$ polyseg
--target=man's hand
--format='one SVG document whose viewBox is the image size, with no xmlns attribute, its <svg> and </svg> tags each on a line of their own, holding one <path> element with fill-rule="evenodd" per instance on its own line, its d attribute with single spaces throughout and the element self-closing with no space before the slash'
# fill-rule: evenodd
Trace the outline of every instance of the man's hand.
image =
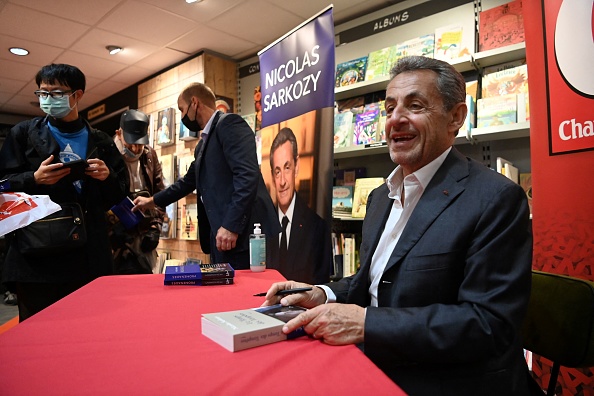
<svg viewBox="0 0 594 396">
<path fill-rule="evenodd" d="M 155 208 L 155 204 L 153 198 L 154 197 L 145 197 L 139 196 L 135 198 L 133 202 L 135 206 L 131 209 L 133 213 L 134 212 L 138 210 L 146 210 L 153 209 Z"/>
<path fill-rule="evenodd" d="M 238 237 L 238 234 L 230 231 L 224 228 L 225 227 L 220 227 L 217 232 L 216 239 L 216 246 L 219 251 L 227 251 L 232 249 L 236 246 L 236 242 Z"/>
<path fill-rule="evenodd" d="M 283 328 L 283 332 L 287 334 L 303 325 L 305 332 L 330 345 L 343 345 L 360 343 L 364 341 L 365 308 L 352 304 L 343 304 L 332 303 L 320 305 L 300 314 L 295 318 L 289 321 Z"/>
<path fill-rule="evenodd" d="M 301 283 L 293 281 L 288 281 L 284 282 L 273 283 L 267 292 L 265 301 L 261 306 L 271 306 L 279 303 L 285 306 L 294 305 L 309 308 L 325 303 L 327 299 L 326 293 L 322 289 L 305 283 Z M 311 291 L 292 294 L 281 296 L 276 296 L 276 293 L 281 290 L 287 290 L 305 287 L 312 287 Z"/>
<path fill-rule="evenodd" d="M 109 176 L 110 172 L 109 167 L 105 164 L 103 160 L 96 158 L 92 158 L 87 160 L 89 167 L 85 169 L 85 174 L 88 176 L 98 180 L 103 181 Z"/>
<path fill-rule="evenodd" d="M 64 168 L 62 163 L 51 164 L 55 156 L 51 155 L 45 160 L 41 162 L 39 169 L 34 172 L 34 177 L 36 184 L 45 185 L 53 185 L 61 179 L 70 173 L 70 169 Z"/>
</svg>

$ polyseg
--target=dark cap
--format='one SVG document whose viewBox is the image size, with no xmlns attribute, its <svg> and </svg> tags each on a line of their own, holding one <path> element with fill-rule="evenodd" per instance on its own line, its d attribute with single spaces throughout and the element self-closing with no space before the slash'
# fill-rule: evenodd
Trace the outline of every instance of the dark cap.
<svg viewBox="0 0 594 396">
<path fill-rule="evenodd" d="M 120 128 L 122 128 L 125 142 L 129 144 L 148 144 L 149 142 L 147 131 L 148 131 L 149 119 L 147 115 L 140 111 L 132 109 L 124 112 L 121 117 L 120 122 Z"/>
</svg>

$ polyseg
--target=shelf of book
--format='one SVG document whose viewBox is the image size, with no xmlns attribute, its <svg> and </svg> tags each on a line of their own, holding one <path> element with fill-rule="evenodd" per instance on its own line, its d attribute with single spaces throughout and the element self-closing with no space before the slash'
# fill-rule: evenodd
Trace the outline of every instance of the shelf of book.
<svg viewBox="0 0 594 396">
<path fill-rule="evenodd" d="M 389 150 L 387 145 L 380 143 L 376 144 L 372 144 L 367 147 L 363 145 L 335 148 L 334 151 L 334 160 L 339 159 L 360 157 L 379 154 L 388 154 Z M 459 135 L 455 138 L 455 144 L 462 144 L 469 143 L 471 142 L 467 139 L 464 131 L 460 131 Z"/>
<path fill-rule="evenodd" d="M 488 141 L 509 139 L 525 137 L 530 137 L 530 122 L 517 123 L 504 125 L 481 128 L 473 128 L 471 131 L 471 136 L 473 141 Z"/>
<path fill-rule="evenodd" d="M 390 76 L 383 76 L 371 80 L 358 82 L 353 84 L 335 88 L 335 100 L 340 100 L 363 95 L 373 92 L 385 90 L 390 80 Z M 475 67 L 473 63 L 473 59 L 470 55 L 466 55 L 451 63 L 454 68 L 460 72 L 475 70 Z"/>
<path fill-rule="evenodd" d="M 475 53 L 473 57 L 474 62 L 479 69 L 482 69 L 486 67 L 495 65 L 520 59 L 525 58 L 526 52 L 525 42 L 519 43 Z"/>
</svg>

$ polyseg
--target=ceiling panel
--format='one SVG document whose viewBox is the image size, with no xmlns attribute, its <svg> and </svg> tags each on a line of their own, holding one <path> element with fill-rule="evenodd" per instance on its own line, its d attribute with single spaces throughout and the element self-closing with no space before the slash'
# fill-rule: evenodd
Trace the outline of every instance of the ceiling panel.
<svg viewBox="0 0 594 396">
<path fill-rule="evenodd" d="M 36 102 L 34 76 L 45 64 L 63 62 L 78 66 L 87 77 L 87 91 L 80 104 L 81 109 L 94 105 L 116 91 L 134 84 L 196 54 L 202 50 L 209 50 L 238 61 L 251 59 L 262 49 L 327 6 L 328 1 L 254 0 L 208 0 L 195 4 L 188 4 L 182 0 L 0 0 L 0 94 L 0 118 L 3 113 L 30 116 L 42 114 L 37 104 L 31 106 L 30 101 Z M 336 25 L 370 11 L 393 4 L 400 0 L 334 0 L 334 18 Z M 12 45 L 27 48 L 31 53 L 26 57 L 16 57 L 7 51 Z M 125 50 L 111 57 L 104 47 L 108 45 L 121 45 Z"/>
</svg>

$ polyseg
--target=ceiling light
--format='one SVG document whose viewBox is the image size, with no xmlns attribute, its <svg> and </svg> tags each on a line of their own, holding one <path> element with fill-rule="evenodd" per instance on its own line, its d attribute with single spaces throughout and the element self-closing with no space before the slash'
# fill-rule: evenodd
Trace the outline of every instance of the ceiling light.
<svg viewBox="0 0 594 396">
<path fill-rule="evenodd" d="M 9 50 L 12 54 L 20 56 L 25 56 L 29 54 L 29 51 L 23 48 L 17 47 L 11 47 Z"/>
<path fill-rule="evenodd" d="M 122 47 L 111 45 L 106 46 L 107 51 L 108 50 L 110 55 L 114 55 L 122 51 L 123 49 Z"/>
</svg>

